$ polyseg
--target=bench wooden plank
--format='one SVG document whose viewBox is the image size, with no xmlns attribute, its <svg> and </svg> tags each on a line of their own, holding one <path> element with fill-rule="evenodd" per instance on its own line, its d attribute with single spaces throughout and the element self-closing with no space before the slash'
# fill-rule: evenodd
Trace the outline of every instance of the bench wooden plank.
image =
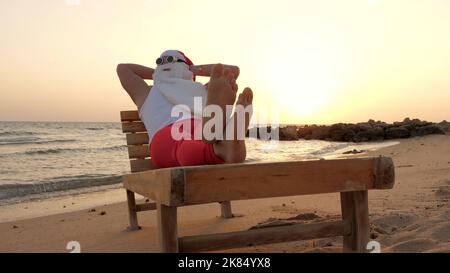
<svg viewBox="0 0 450 273">
<path fill-rule="evenodd" d="M 143 159 L 149 157 L 150 157 L 150 152 L 149 145 L 131 145 L 129 146 L 128 147 L 128 151 L 129 157 L 130 159 L 137 158 Z"/>
<path fill-rule="evenodd" d="M 139 121 L 140 119 L 139 115 L 137 110 L 129 110 L 125 111 L 121 111 L 120 113 L 121 121 Z"/>
<path fill-rule="evenodd" d="M 167 205 L 186 205 L 261 198 L 355 191 L 392 188 L 394 181 L 394 171 L 392 159 L 383 157 L 370 158 L 345 159 L 329 160 L 267 163 L 235 164 L 174 168 L 156 170 L 126 175 L 123 180 L 126 188 L 137 192 Z M 177 178 L 173 181 L 169 181 L 172 177 Z"/>
<path fill-rule="evenodd" d="M 156 210 L 157 206 L 157 204 L 155 203 L 145 203 L 143 204 L 137 204 L 136 206 L 136 210 L 137 212 L 144 211 L 152 210 Z"/>
<path fill-rule="evenodd" d="M 342 221 L 331 221 L 327 222 L 306 224 L 297 224 L 284 226 L 272 227 L 243 231 L 217 234 L 200 235 L 183 237 L 179 238 L 178 243 L 180 252 L 196 252 L 220 250 L 266 244 L 286 242 L 338 236 L 342 236 L 349 232 L 349 223 Z"/>
<path fill-rule="evenodd" d="M 122 125 L 122 129 L 123 133 L 133 133 L 146 132 L 146 129 L 144 123 L 139 121 L 140 122 L 123 122 Z"/>
<path fill-rule="evenodd" d="M 147 133 L 128 133 L 130 134 L 126 134 L 127 145 L 142 145 L 149 144 L 149 138 Z"/>
<path fill-rule="evenodd" d="M 122 180 L 124 188 L 161 203 L 168 206 L 180 206 L 183 204 L 184 174 L 181 170 L 167 168 L 165 169 L 160 169 L 124 175 Z"/>
<path fill-rule="evenodd" d="M 130 160 L 130 164 L 131 170 L 132 173 L 146 171 L 154 169 L 154 168 L 152 165 L 151 159 L 137 159 L 133 160 Z"/>
<path fill-rule="evenodd" d="M 185 169 L 185 180 L 184 202 L 188 204 L 197 204 L 230 200 L 242 200 L 249 199 L 326 193 L 367 190 L 378 188 L 388 188 L 393 186 L 393 174 L 386 175 L 385 171 L 394 172 L 392 160 L 384 158 L 364 158 L 362 159 L 349 159 L 331 160 L 288 162 L 261 164 L 246 164 L 217 166 Z M 382 165 L 379 161 L 385 161 Z M 384 169 L 379 170 L 380 166 Z"/>
</svg>

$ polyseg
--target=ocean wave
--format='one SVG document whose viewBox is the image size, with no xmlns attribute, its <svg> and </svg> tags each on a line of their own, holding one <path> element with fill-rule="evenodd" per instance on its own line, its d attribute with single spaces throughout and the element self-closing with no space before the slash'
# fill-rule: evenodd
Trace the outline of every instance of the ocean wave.
<svg viewBox="0 0 450 273">
<path fill-rule="evenodd" d="M 92 148 L 59 148 L 41 149 L 43 150 L 35 149 L 23 152 L 16 152 L 10 153 L 0 154 L 0 158 L 10 157 L 13 156 L 20 156 L 24 155 L 28 156 L 43 155 L 51 155 L 69 153 L 94 153 L 108 151 L 125 151 L 127 146 L 125 145 L 121 145 L 117 146 L 108 147 Z"/>
<path fill-rule="evenodd" d="M 49 155 L 53 154 L 74 153 L 78 153 L 76 152 L 85 153 L 93 152 L 106 151 L 125 151 L 125 150 L 127 146 L 125 145 L 118 145 L 116 146 L 103 147 L 89 148 L 60 148 L 38 149 L 34 149 L 27 151 L 19 153 L 13 153 L 0 155 L 0 157 L 6 156 L 17 155 Z"/>
<path fill-rule="evenodd" d="M 60 148 L 53 148 L 53 149 L 35 150 L 28 151 L 24 152 L 24 154 L 29 155 L 39 155 L 56 154 L 63 153 L 69 151 L 76 151 L 81 149 Z"/>
<path fill-rule="evenodd" d="M 38 135 L 42 135 L 46 133 L 35 132 L 23 131 L 7 131 L 5 132 L 0 132 L 0 136 L 23 136 Z"/>
<path fill-rule="evenodd" d="M 52 140 L 43 140 L 40 138 L 16 138 L 14 139 L 4 139 L 0 140 L 0 145 L 18 145 L 37 144 L 43 144 L 58 143 L 62 143 L 75 142 L 78 140 L 72 139 Z"/>
<path fill-rule="evenodd" d="M 98 131 L 99 130 L 104 130 L 107 128 L 101 128 L 93 127 L 89 127 L 91 128 L 86 128 L 86 130 Z"/>
<path fill-rule="evenodd" d="M 350 143 L 329 143 L 329 144 L 317 150 L 310 153 L 310 155 L 317 156 L 321 156 L 331 154 L 337 151 L 338 150 L 345 148 L 351 145 Z"/>
<path fill-rule="evenodd" d="M 33 184 L 6 184 L 0 185 L 0 200 L 2 200 L 39 194 L 78 189 L 83 188 L 117 184 L 121 182 L 121 175 L 79 175 L 77 176 L 56 177 L 50 181 Z"/>
</svg>

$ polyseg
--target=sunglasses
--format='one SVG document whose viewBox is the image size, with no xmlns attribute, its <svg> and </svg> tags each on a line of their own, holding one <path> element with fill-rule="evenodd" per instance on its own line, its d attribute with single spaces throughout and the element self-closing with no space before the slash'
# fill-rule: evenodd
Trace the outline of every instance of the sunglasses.
<svg viewBox="0 0 450 273">
<path fill-rule="evenodd" d="M 156 59 L 156 63 L 158 66 L 163 64 L 179 62 L 182 62 L 187 64 L 186 61 L 177 58 L 172 56 L 164 56 Z"/>
</svg>

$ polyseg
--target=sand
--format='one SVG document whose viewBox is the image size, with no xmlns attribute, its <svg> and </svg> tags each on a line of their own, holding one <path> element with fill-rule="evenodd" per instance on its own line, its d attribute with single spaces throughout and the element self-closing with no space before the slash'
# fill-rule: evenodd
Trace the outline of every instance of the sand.
<svg viewBox="0 0 450 273">
<path fill-rule="evenodd" d="M 403 140 L 397 145 L 353 156 L 374 156 L 383 155 L 392 157 L 396 166 L 396 184 L 394 189 L 385 191 L 370 191 L 369 198 L 371 229 L 371 238 L 381 243 L 381 252 L 450 252 L 450 135 L 438 135 Z M 66 248 L 69 241 L 76 241 L 80 243 L 82 252 L 154 252 L 158 251 L 155 224 L 155 211 L 139 213 L 139 219 L 142 229 L 138 231 L 127 231 L 128 218 L 124 192 L 121 188 L 92 193 L 4 206 L 0 207 L 0 252 L 69 252 Z M 269 225 L 284 224 L 292 222 L 308 222 L 340 217 L 339 194 L 318 195 L 241 201 L 232 202 L 233 211 L 237 216 L 231 219 L 222 219 L 218 217 L 220 209 L 218 204 L 211 204 L 179 208 L 179 232 L 180 236 L 241 230 Z M 285 243 L 230 250 L 226 252 L 341 252 L 342 239 L 334 238 Z"/>
</svg>

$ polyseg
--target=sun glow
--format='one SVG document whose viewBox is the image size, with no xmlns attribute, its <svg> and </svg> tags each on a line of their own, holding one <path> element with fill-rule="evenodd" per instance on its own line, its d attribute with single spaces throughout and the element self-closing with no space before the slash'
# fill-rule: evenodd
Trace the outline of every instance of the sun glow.
<svg viewBox="0 0 450 273">
<path fill-rule="evenodd" d="M 326 56 L 325 52 L 322 52 L 317 48 L 313 50 L 304 48 L 291 55 L 287 54 L 286 59 L 282 60 L 275 58 L 270 61 L 272 67 L 277 67 L 277 69 L 271 69 L 266 77 L 266 86 L 270 93 L 270 102 L 276 104 L 283 114 L 299 121 L 305 121 L 324 112 L 336 94 L 338 86 L 337 77 L 339 72 L 337 66 L 336 59 L 330 56 Z M 278 52 L 288 52 L 280 48 Z"/>
</svg>

